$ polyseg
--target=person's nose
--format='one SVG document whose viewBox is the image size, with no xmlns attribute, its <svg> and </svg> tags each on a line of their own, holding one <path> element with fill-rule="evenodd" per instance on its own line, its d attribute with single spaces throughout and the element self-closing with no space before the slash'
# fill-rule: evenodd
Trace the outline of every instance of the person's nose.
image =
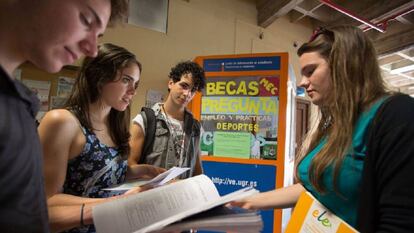
<svg viewBox="0 0 414 233">
<path fill-rule="evenodd" d="M 183 95 L 187 97 L 191 95 L 192 92 L 191 89 L 186 89 L 184 90 L 183 91 Z"/>
<path fill-rule="evenodd" d="M 306 88 L 309 84 L 309 82 L 308 78 L 307 78 L 303 76 L 302 76 L 301 80 L 299 84 L 299 88 L 300 87 Z"/>
<path fill-rule="evenodd" d="M 136 94 L 136 90 L 135 85 L 134 83 L 131 83 L 128 85 L 127 94 L 131 95 L 135 95 Z"/>
<path fill-rule="evenodd" d="M 85 56 L 92 57 L 96 57 L 98 52 L 97 41 L 98 36 L 96 32 L 90 32 L 80 43 L 80 47 L 81 51 Z"/>
</svg>

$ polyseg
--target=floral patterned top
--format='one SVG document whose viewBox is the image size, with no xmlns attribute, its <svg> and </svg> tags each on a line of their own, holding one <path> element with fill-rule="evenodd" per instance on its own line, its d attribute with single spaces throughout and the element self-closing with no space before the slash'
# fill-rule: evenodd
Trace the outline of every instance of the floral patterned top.
<svg viewBox="0 0 414 233">
<path fill-rule="evenodd" d="M 108 197 L 121 194 L 103 190 L 101 190 L 124 182 L 127 169 L 127 160 L 122 159 L 122 155 L 118 152 L 117 148 L 107 146 L 101 143 L 94 133 L 82 126 L 80 126 L 86 138 L 86 143 L 80 155 L 68 161 L 66 177 L 63 187 L 63 193 L 78 196 L 93 198 L 99 198 Z M 97 232 L 92 224 L 78 228 L 74 228 L 66 232 L 74 233 Z"/>
</svg>

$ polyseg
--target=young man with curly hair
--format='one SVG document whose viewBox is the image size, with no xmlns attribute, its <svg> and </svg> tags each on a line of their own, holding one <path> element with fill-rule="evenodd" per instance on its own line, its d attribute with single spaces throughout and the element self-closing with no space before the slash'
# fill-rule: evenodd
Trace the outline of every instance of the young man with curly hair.
<svg viewBox="0 0 414 233">
<path fill-rule="evenodd" d="M 143 174 L 148 174 L 161 172 L 159 168 L 168 169 L 175 166 L 180 167 L 188 167 L 191 169 L 180 177 L 185 178 L 201 174 L 202 170 L 200 159 L 200 151 L 199 142 L 201 125 L 186 108 L 187 104 L 191 101 L 197 91 L 201 91 L 205 86 L 205 77 L 204 70 L 195 62 L 186 61 L 178 64 L 172 68 L 169 77 L 168 87 L 169 95 L 164 103 L 156 103 L 152 108 L 138 114 L 133 120 L 133 124 L 131 128 L 131 139 L 130 143 L 131 149 L 128 161 L 130 165 L 137 164 L 142 167 Z"/>
</svg>

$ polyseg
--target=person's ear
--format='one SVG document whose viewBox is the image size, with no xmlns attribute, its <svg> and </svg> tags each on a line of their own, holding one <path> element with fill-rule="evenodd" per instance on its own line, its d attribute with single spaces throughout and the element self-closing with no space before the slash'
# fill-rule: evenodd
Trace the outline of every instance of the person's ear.
<svg viewBox="0 0 414 233">
<path fill-rule="evenodd" d="M 168 84 L 168 89 L 171 89 L 174 84 L 174 81 L 171 79 L 169 79 Z"/>
<path fill-rule="evenodd" d="M 101 82 L 100 81 L 97 85 L 97 96 L 100 97 L 101 97 L 104 84 Z"/>
</svg>

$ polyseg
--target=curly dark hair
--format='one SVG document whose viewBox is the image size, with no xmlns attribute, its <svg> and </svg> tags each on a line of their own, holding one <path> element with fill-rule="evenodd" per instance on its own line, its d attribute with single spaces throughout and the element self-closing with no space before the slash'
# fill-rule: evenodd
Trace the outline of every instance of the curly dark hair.
<svg viewBox="0 0 414 233">
<path fill-rule="evenodd" d="M 193 91 L 200 91 L 204 89 L 206 84 L 204 71 L 202 67 L 196 63 L 191 61 L 185 61 L 179 63 L 171 69 L 171 71 L 169 74 L 169 78 L 173 80 L 174 84 L 175 83 L 180 81 L 182 76 L 186 74 L 191 74 L 192 76 L 194 87 L 193 86 Z"/>
</svg>

